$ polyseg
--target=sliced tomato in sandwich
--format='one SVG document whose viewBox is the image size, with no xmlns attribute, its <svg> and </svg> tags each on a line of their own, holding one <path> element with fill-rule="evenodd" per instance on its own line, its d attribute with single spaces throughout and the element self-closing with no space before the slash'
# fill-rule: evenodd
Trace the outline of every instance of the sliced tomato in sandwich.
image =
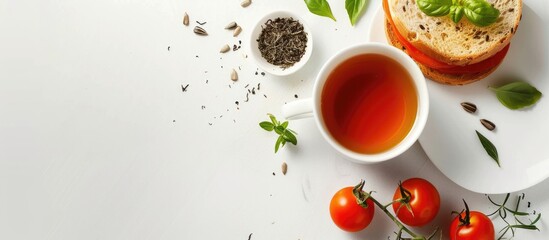
<svg viewBox="0 0 549 240">
<path fill-rule="evenodd" d="M 505 57 L 509 48 L 509 44 L 500 51 L 491 57 L 487 59 L 477 63 L 465 66 L 451 65 L 431 57 L 422 52 L 415 47 L 400 34 L 396 28 L 389 10 L 388 4 L 388 0 L 383 0 L 383 7 L 387 18 L 391 27 L 399 42 L 406 48 L 408 55 L 418 62 L 428 67 L 436 70 L 442 73 L 453 74 L 463 74 L 483 72 L 499 65 Z"/>
</svg>

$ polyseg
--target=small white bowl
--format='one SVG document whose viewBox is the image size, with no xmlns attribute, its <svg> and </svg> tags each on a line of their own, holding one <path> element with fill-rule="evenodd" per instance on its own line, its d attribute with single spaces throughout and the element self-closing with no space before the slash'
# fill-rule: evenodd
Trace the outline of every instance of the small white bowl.
<svg viewBox="0 0 549 240">
<path fill-rule="evenodd" d="M 260 68 L 269 73 L 273 75 L 282 76 L 290 75 L 294 73 L 300 69 L 306 64 L 310 57 L 312 53 L 313 47 L 313 37 L 310 29 L 304 21 L 299 17 L 297 15 L 287 11 L 274 11 L 262 17 L 255 25 L 250 37 L 250 45 L 251 55 Z M 283 18 L 288 18 L 290 17 L 300 22 L 304 26 L 304 31 L 307 35 L 307 45 L 304 54 L 301 59 L 292 66 L 284 69 L 279 66 L 274 65 L 268 62 L 263 58 L 259 49 L 257 40 L 260 35 L 265 23 L 270 19 Z"/>
</svg>

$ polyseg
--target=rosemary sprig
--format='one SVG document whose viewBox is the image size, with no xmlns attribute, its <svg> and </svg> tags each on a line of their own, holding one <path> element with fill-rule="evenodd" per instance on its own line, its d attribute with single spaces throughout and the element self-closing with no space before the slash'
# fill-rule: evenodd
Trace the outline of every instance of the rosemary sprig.
<svg viewBox="0 0 549 240">
<path fill-rule="evenodd" d="M 517 196 L 517 201 L 514 209 L 507 207 L 507 204 L 510 197 L 510 193 L 508 193 L 503 201 L 503 203 L 499 204 L 494 201 L 488 196 L 489 201 L 493 204 L 498 207 L 495 211 L 486 216 L 492 216 L 496 214 L 506 223 L 505 227 L 499 231 L 500 235 L 497 240 L 505 239 L 505 237 L 510 230 L 512 239 L 515 235 L 515 230 L 519 229 L 534 230 L 539 230 L 536 224 L 541 218 L 541 213 L 537 214 L 534 221 L 527 217 L 530 213 L 519 211 L 520 203 L 524 196 Z M 515 223 L 513 224 L 508 221 L 506 217 L 510 214 L 513 218 Z M 523 218 L 525 218 L 531 223 L 525 223 Z M 521 218 L 523 219 L 521 222 Z"/>
<path fill-rule="evenodd" d="M 294 136 L 298 134 L 294 131 L 288 128 L 289 122 L 285 120 L 282 124 L 277 120 L 275 116 L 269 113 L 268 115 L 271 121 L 264 121 L 259 123 L 259 126 L 265 130 L 270 132 L 273 131 L 279 135 L 275 144 L 275 154 L 282 145 L 282 147 L 288 142 L 292 143 L 293 145 L 297 145 L 297 140 L 296 136 Z"/>
</svg>

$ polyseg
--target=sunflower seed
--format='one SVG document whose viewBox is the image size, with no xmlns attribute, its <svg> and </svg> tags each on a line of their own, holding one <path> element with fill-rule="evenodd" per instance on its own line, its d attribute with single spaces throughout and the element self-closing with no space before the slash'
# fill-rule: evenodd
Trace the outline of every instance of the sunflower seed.
<svg viewBox="0 0 549 240">
<path fill-rule="evenodd" d="M 481 119 L 480 121 L 483 126 L 489 130 L 492 131 L 496 128 L 496 125 L 492 122 L 488 120 L 484 119 Z"/>
<path fill-rule="evenodd" d="M 234 37 L 238 36 L 241 32 L 242 30 L 240 26 L 238 26 L 234 29 L 233 36 Z"/>
<path fill-rule="evenodd" d="M 472 103 L 466 102 L 462 102 L 461 105 L 465 111 L 467 111 L 469 113 L 475 113 L 477 109 L 476 105 Z"/>
<path fill-rule="evenodd" d="M 185 12 L 183 19 L 183 24 L 186 26 L 190 25 L 189 24 L 189 17 L 187 13 Z"/>
<path fill-rule="evenodd" d="M 246 7 L 247 7 L 253 2 L 250 0 L 245 0 L 241 2 L 241 6 L 245 8 Z"/>
<path fill-rule="evenodd" d="M 229 45 L 226 44 L 221 48 L 220 53 L 225 53 L 229 51 L 230 49 Z"/>
<path fill-rule="evenodd" d="M 237 81 L 238 79 L 238 75 L 235 69 L 232 69 L 231 74 L 230 76 L 232 81 Z"/>
<path fill-rule="evenodd" d="M 230 30 L 231 30 L 237 27 L 237 23 L 236 22 L 232 22 L 228 24 L 225 28 L 225 29 Z"/>
<path fill-rule="evenodd" d="M 197 26 L 196 27 L 195 25 L 194 32 L 195 34 L 205 36 L 209 34 L 201 27 Z"/>
<path fill-rule="evenodd" d="M 284 162 L 283 161 L 281 168 L 283 175 L 286 175 L 287 171 L 287 164 Z"/>
</svg>

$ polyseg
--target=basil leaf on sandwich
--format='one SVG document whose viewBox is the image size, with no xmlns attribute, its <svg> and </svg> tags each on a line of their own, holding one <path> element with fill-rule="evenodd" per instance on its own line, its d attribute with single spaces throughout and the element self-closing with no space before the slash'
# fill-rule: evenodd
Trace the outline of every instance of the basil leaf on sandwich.
<svg viewBox="0 0 549 240">
<path fill-rule="evenodd" d="M 483 27 L 488 26 L 496 22 L 501 12 L 485 1 L 483 0 L 462 0 L 464 12 L 468 20 L 474 24 Z"/>
<path fill-rule="evenodd" d="M 452 6 L 450 9 L 450 17 L 454 23 L 458 23 L 460 21 L 464 14 L 464 10 L 463 7 L 459 6 Z"/>
<path fill-rule="evenodd" d="M 449 12 L 450 14 L 450 9 L 453 4 L 452 5 L 452 0 L 417 0 L 417 4 L 420 10 L 429 16 L 439 17 L 448 15 Z"/>
<path fill-rule="evenodd" d="M 500 15 L 500 11 L 484 0 L 417 0 L 417 4 L 420 10 L 428 16 L 441 17 L 450 14 L 450 18 L 456 23 L 460 21 L 464 14 L 470 22 L 477 26 L 483 27 L 488 26 L 496 22 Z"/>
</svg>

